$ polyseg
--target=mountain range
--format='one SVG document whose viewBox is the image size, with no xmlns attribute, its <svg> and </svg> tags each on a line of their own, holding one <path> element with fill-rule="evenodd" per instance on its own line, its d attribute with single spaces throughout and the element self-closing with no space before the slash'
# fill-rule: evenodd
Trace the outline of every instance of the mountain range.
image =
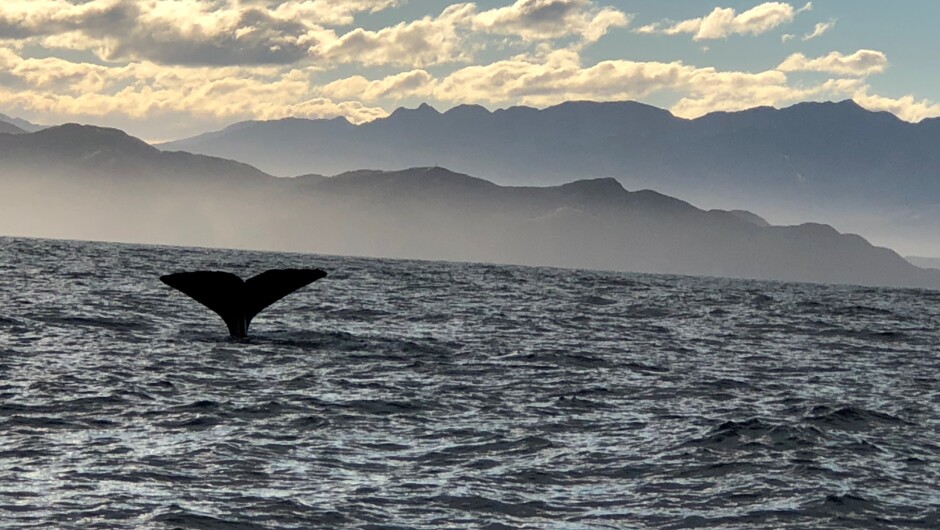
<svg viewBox="0 0 940 530">
<path fill-rule="evenodd" d="M 8 122 L 0 120 L 0 133 L 5 134 L 22 134 L 26 132 L 18 127 Z"/>
<path fill-rule="evenodd" d="M 35 132 L 44 129 L 45 126 L 35 124 L 22 119 L 13 117 L 0 113 L 0 133 L 20 134 L 27 132 Z"/>
<path fill-rule="evenodd" d="M 919 267 L 923 268 L 932 269 L 936 269 L 940 270 L 940 258 L 919 257 L 913 256 L 907 256 L 906 259 L 911 263 Z"/>
<path fill-rule="evenodd" d="M 151 181 L 162 179 L 224 179 L 229 182 L 247 179 L 274 178 L 249 165 L 220 158 L 181 152 L 164 152 L 143 141 L 116 129 L 69 124 L 28 132 L 22 131 L 12 134 L 0 135 L 0 160 L 4 161 L 4 173 L 31 174 L 36 178 L 60 175 L 78 175 L 115 178 L 125 182 L 141 179 Z"/>
<path fill-rule="evenodd" d="M 570 102 L 543 109 L 515 107 L 493 111 L 466 104 L 441 113 L 426 104 L 414 109 L 398 109 L 387 117 L 356 126 L 342 118 L 314 120 L 294 119 L 242 122 L 219 131 L 160 145 L 165 150 L 182 150 L 234 159 L 284 177 L 307 173 L 332 174 L 362 168 L 389 169 L 439 165 L 464 173 L 483 175 L 497 183 L 517 185 L 551 185 L 585 178 L 614 177 L 629 188 L 648 188 L 692 199 L 709 208 L 733 209 L 742 204 L 761 210 L 777 223 L 796 223 L 815 219 L 869 234 L 881 243 L 897 245 L 917 254 L 940 254 L 940 239 L 935 237 L 935 227 L 940 225 L 940 118 L 908 124 L 889 113 L 867 111 L 852 101 L 803 103 L 782 109 L 763 107 L 737 112 L 716 112 L 693 120 L 678 118 L 665 110 L 634 102 Z"/>
<path fill-rule="evenodd" d="M 274 174 L 289 176 L 312 172 L 330 174 L 364 168 L 393 168 L 438 165 L 469 173 L 484 174 L 501 183 L 544 185 L 588 177 L 608 176 L 626 179 L 655 179 L 656 183 L 691 180 L 792 193 L 842 191 L 857 198 L 874 194 L 910 201 L 934 201 L 940 197 L 940 119 L 929 119 L 914 125 L 885 112 L 869 112 L 850 100 L 837 103 L 802 103 L 783 109 L 764 107 L 744 111 L 712 113 L 694 120 L 681 119 L 664 110 L 634 102 L 571 102 L 543 109 L 517 107 L 491 112 L 480 106 L 463 105 L 442 113 L 425 104 L 416 109 L 398 109 L 386 118 L 354 126 L 342 118 L 326 120 L 289 119 L 235 124 L 221 131 L 160 145 L 165 150 L 183 150 L 241 160 Z"/>
<path fill-rule="evenodd" d="M 505 186 L 439 167 L 419 167 L 396 171 L 356 170 L 329 177 L 314 174 L 279 179 L 243 163 L 197 154 L 161 151 L 118 130 L 70 124 L 30 133 L 0 134 L 0 176 L 5 192 L 0 199 L 0 232 L 11 235 L 110 240 L 463 261 L 478 261 L 648 272 L 877 285 L 898 285 L 940 288 L 940 272 L 916 268 L 891 250 L 873 246 L 859 236 L 842 234 L 827 225 L 772 226 L 750 211 L 701 210 L 686 202 L 652 191 L 628 191 L 613 178 L 584 179 L 555 186 Z"/>
</svg>

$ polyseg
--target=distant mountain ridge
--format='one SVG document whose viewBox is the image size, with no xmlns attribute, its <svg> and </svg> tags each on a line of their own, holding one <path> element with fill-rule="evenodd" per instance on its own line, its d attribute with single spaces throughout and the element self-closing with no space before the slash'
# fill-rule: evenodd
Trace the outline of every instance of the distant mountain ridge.
<svg viewBox="0 0 940 530">
<path fill-rule="evenodd" d="M 69 124 L 29 134 L 0 135 L 0 234 L 92 239 L 462 261 L 478 261 L 649 272 L 856 284 L 917 286 L 940 289 L 940 272 L 919 269 L 888 249 L 875 247 L 859 236 L 841 234 L 827 225 L 769 226 L 751 212 L 704 211 L 684 201 L 649 190 L 628 192 L 615 178 L 588 179 L 545 187 L 509 187 L 433 165 L 397 171 L 357 170 L 329 177 L 313 174 L 295 178 L 275 178 L 243 163 L 180 152 L 163 152 L 118 130 Z"/>
<path fill-rule="evenodd" d="M 220 131 L 158 146 L 165 149 L 179 149 L 239 160 L 284 177 L 303 173 L 335 174 L 360 168 L 391 169 L 440 165 L 462 173 L 485 176 L 498 184 L 546 186 L 585 178 L 614 177 L 630 188 L 648 188 L 689 199 L 709 208 L 734 209 L 741 205 L 758 210 L 776 222 L 792 224 L 814 220 L 865 233 L 879 243 L 904 248 L 907 253 L 940 253 L 935 227 L 940 225 L 940 118 L 913 123 L 902 121 L 890 113 L 867 111 L 851 100 L 841 102 L 801 103 L 782 109 L 762 107 L 736 112 L 716 112 L 691 120 L 679 118 L 665 110 L 635 102 L 569 102 L 542 109 L 514 107 L 492 111 L 473 105 L 460 105 L 442 113 L 427 105 L 394 111 L 390 116 L 356 126 L 341 118 L 326 120 L 290 119 L 240 123 Z"/>
<path fill-rule="evenodd" d="M 227 180 L 274 178 L 246 164 L 219 158 L 180 152 L 164 152 L 117 129 L 71 123 L 42 129 L 37 132 L 0 136 L 0 159 L 8 172 L 23 168 L 33 168 L 39 165 L 44 167 L 43 173 L 67 173 L 85 172 L 101 176 L 119 176 L 126 179 L 143 178 L 158 178 L 162 176 L 185 175 L 191 177 L 223 178 Z"/>
<path fill-rule="evenodd" d="M 0 134 L 23 134 L 27 132 L 21 129 L 10 123 L 2 121 L 0 121 Z"/>
<path fill-rule="evenodd" d="M 441 113 L 426 104 L 414 109 L 397 109 L 388 117 L 355 126 L 341 118 L 326 120 L 289 119 L 235 124 L 221 131 L 159 145 L 162 149 L 179 149 L 240 160 L 282 177 L 311 172 L 333 174 L 365 167 L 386 169 L 439 165 L 470 174 L 484 174 L 500 183 L 545 185 L 580 178 L 615 177 L 625 181 L 636 179 L 673 185 L 698 183 L 708 187 L 742 187 L 754 191 L 796 196 L 835 191 L 855 197 L 910 201 L 940 200 L 940 120 L 925 120 L 917 125 L 902 121 L 889 113 L 868 111 L 849 100 L 836 103 L 802 103 L 783 109 L 763 107 L 737 112 L 717 112 L 692 120 L 677 118 L 667 111 L 635 102 L 570 102 L 543 109 L 512 107 L 491 112 L 480 106 L 462 105 Z"/>
<path fill-rule="evenodd" d="M 23 119 L 13 117 L 0 113 L 0 123 L 12 125 L 21 131 L 26 132 L 35 132 L 47 128 L 44 126 L 35 124 Z M 6 131 L 0 131 L 1 133 Z"/>
<path fill-rule="evenodd" d="M 906 259 L 911 263 L 919 267 L 929 269 L 936 269 L 940 270 L 940 258 L 923 257 L 911 256 L 907 256 Z"/>
</svg>

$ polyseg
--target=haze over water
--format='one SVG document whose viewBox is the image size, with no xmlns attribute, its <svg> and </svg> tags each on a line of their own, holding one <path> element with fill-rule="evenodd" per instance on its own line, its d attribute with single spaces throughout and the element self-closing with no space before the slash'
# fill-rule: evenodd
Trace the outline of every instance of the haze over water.
<svg viewBox="0 0 940 530">
<path fill-rule="evenodd" d="M 8 528 L 427 528 L 479 526 L 493 528 L 935 528 L 940 525 L 940 292 L 865 288 L 499 266 L 0 238 L 0 520 Z M 271 307 L 256 319 L 249 343 L 232 342 L 215 314 L 159 282 L 159 275 L 179 270 L 222 269 L 247 277 L 268 268 L 321 267 L 331 275 Z"/>
</svg>

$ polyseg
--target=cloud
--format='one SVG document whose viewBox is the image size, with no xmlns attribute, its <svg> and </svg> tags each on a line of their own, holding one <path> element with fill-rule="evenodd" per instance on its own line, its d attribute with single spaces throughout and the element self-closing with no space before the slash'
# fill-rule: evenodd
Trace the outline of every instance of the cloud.
<svg viewBox="0 0 940 530">
<path fill-rule="evenodd" d="M 810 33 L 807 34 L 801 39 L 805 42 L 816 38 L 823 35 L 833 28 L 836 24 L 836 20 L 830 20 L 832 21 L 821 23 L 816 23 L 814 30 Z"/>
<path fill-rule="evenodd" d="M 328 97 L 339 99 L 359 98 L 365 101 L 374 101 L 386 98 L 397 99 L 408 97 L 428 97 L 432 95 L 432 89 L 435 82 L 431 74 L 423 70 L 414 70 L 388 76 L 380 80 L 371 81 L 362 76 L 354 76 L 329 83 L 319 88 L 318 92 Z"/>
<path fill-rule="evenodd" d="M 356 14 L 367 12 L 376 13 L 400 5 L 402 0 L 314 0 L 298 1 L 281 2 L 273 10 L 273 15 L 277 18 L 283 20 L 295 20 L 300 19 L 313 20 L 322 25 L 328 26 L 353 24 Z"/>
<path fill-rule="evenodd" d="M 271 109 L 270 113 L 259 117 L 266 119 L 289 117 L 322 118 L 343 117 L 354 123 L 362 123 L 389 116 L 388 112 L 379 107 L 368 107 L 357 101 L 344 101 L 338 102 L 325 98 L 313 98 Z"/>
<path fill-rule="evenodd" d="M 370 66 L 397 65 L 416 67 L 467 61 L 480 45 L 468 42 L 474 35 L 491 34 L 506 35 L 528 42 L 575 36 L 588 43 L 596 41 L 614 27 L 626 26 L 629 16 L 611 7 L 598 8 L 592 0 L 518 0 L 510 6 L 480 12 L 475 2 L 448 5 L 440 14 L 377 29 L 353 28 L 342 32 L 337 27 L 352 24 L 358 13 L 381 11 L 400 4 L 404 0 L 87 0 L 77 3 L 66 0 L 5 0 L 0 3 L 0 40 L 18 45 L 37 44 L 46 48 L 91 51 L 103 60 L 112 62 L 149 61 L 170 65 L 286 65 L 315 61 L 321 64 L 354 63 Z"/>
<path fill-rule="evenodd" d="M 583 67 L 577 50 L 563 49 L 544 54 L 522 55 L 484 65 L 468 66 L 438 78 L 421 69 L 372 81 L 359 76 L 333 82 L 322 89 L 325 95 L 339 100 L 361 94 L 365 101 L 411 94 L 444 102 L 457 103 L 521 104 L 544 106 L 571 100 L 637 100 L 658 93 L 680 93 L 683 97 L 670 109 L 677 115 L 690 118 L 718 110 L 737 110 L 765 105 L 777 106 L 817 97 L 848 97 L 863 85 L 858 79 L 834 79 L 805 87 L 791 85 L 786 73 L 776 70 L 759 72 L 723 71 L 709 67 L 698 67 L 678 62 L 646 62 L 610 60 Z"/>
<path fill-rule="evenodd" d="M 403 0 L 1 0 L 0 5 L 0 107 L 50 123 L 87 116 L 113 123 L 164 123 L 160 136 L 172 136 L 173 123 L 187 123 L 188 130 L 233 120 L 343 116 L 357 123 L 384 116 L 402 100 L 417 98 L 443 103 L 524 104 L 542 106 L 569 100 L 642 100 L 654 95 L 673 98 L 672 112 L 690 118 L 716 110 L 736 110 L 762 105 L 778 106 L 812 98 L 855 97 L 862 105 L 891 111 L 911 121 L 936 114 L 938 104 L 908 96 L 896 99 L 871 94 L 863 78 L 888 68 L 884 53 L 865 49 L 847 55 L 835 52 L 814 59 L 798 53 L 788 56 L 779 66 L 763 71 L 729 71 L 677 61 L 635 61 L 619 59 L 582 63 L 583 48 L 631 21 L 631 15 L 593 0 L 502 0 L 503 7 L 483 9 L 471 2 L 451 4 L 438 14 L 370 29 L 355 27 L 356 16 L 405 4 Z M 759 35 L 787 23 L 804 10 L 783 2 L 766 2 L 742 12 L 720 7 L 702 18 L 643 26 L 635 32 L 689 34 L 706 50 L 710 40 L 735 35 Z M 790 72 L 820 72 L 825 78 L 813 83 L 790 80 Z M 830 30 L 834 21 L 818 25 L 806 38 L 815 38 Z M 482 49 L 495 60 L 474 64 Z M 355 66 L 368 66 L 372 70 L 356 71 Z M 782 41 L 798 38 L 789 32 Z"/>
<path fill-rule="evenodd" d="M 59 58 L 25 59 L 10 50 L 1 50 L 0 60 L 7 69 L 7 80 L 0 88 L 0 106 L 38 115 L 51 116 L 123 116 L 135 119 L 144 119 L 175 113 L 184 114 L 192 118 L 269 119 L 291 116 L 322 117 L 344 116 L 354 122 L 367 121 L 388 114 L 379 107 L 367 107 L 356 101 L 336 101 L 316 96 L 311 78 L 315 73 L 309 69 L 292 69 L 285 71 L 271 67 L 170 67 L 150 62 L 138 62 L 120 66 L 70 62 Z"/>
<path fill-rule="evenodd" d="M 356 28 L 332 42 L 324 42 L 310 50 L 320 60 L 344 63 L 360 63 L 368 66 L 393 64 L 417 67 L 469 60 L 472 50 L 467 48 L 460 30 L 461 26 L 469 26 L 471 17 L 475 12 L 475 4 L 457 4 L 447 7 L 437 18 L 427 17 L 410 22 L 404 22 L 375 31 Z"/>
<path fill-rule="evenodd" d="M 75 4 L 61 0 L 4 0 L 0 5 L 0 36 L 24 39 L 52 48 L 90 50 L 106 61 L 149 60 L 166 64 L 208 65 L 259 64 L 288 64 L 304 58 L 310 45 L 332 34 L 319 26 L 288 17 L 289 13 L 278 12 L 261 5 L 231 1 L 204 2 L 196 0 L 93 0 Z M 278 6 L 282 8 L 293 3 L 289 2 Z"/>
<path fill-rule="evenodd" d="M 926 99 L 916 100 L 913 95 L 907 95 L 896 99 L 883 96 L 868 94 L 869 87 L 865 86 L 854 94 L 853 100 L 863 107 L 869 110 L 890 112 L 903 120 L 915 123 L 927 118 L 935 118 L 940 117 L 940 103 L 934 103 Z"/>
<path fill-rule="evenodd" d="M 466 67 L 451 73 L 437 83 L 432 93 L 438 100 L 458 102 L 517 102 L 534 105 L 546 105 L 574 99 L 636 99 L 667 87 L 675 86 L 694 69 L 678 62 L 670 63 L 622 61 L 603 61 L 587 68 L 581 67 L 579 55 L 574 50 L 557 50 L 544 57 L 521 56 L 484 65 Z"/>
<path fill-rule="evenodd" d="M 100 58 L 107 61 L 126 61 L 145 60 L 174 65 L 215 65 L 292 64 L 308 58 L 312 47 L 338 40 L 335 31 L 325 26 L 351 24 L 358 13 L 380 11 L 399 4 L 399 0 L 318 0 L 270 2 L 247 0 L 90 0 L 74 4 L 65 0 L 4 0 L 0 5 L 0 39 L 27 39 L 46 47 L 93 51 Z"/>
<path fill-rule="evenodd" d="M 850 55 L 844 55 L 839 52 L 833 52 L 821 57 L 810 59 L 801 53 L 796 53 L 789 56 L 776 68 L 784 72 L 796 72 L 800 71 L 832 73 L 838 75 L 857 76 L 862 77 L 882 72 L 888 67 L 888 60 L 884 53 L 878 51 L 862 49 Z"/>
<path fill-rule="evenodd" d="M 744 74 L 744 76 L 728 76 L 716 85 L 691 90 L 689 95 L 681 98 L 670 110 L 679 117 L 694 118 L 716 111 L 737 111 L 762 106 L 771 106 L 778 107 L 812 99 L 842 99 L 852 94 L 860 84 L 859 80 L 831 79 L 819 84 L 803 87 L 790 85 L 783 73 L 770 71 L 759 74 Z M 757 75 L 757 79 L 748 79 L 746 75 Z"/>
<path fill-rule="evenodd" d="M 544 41 L 575 36 L 588 43 L 597 41 L 612 28 L 626 26 L 631 18 L 621 11 L 611 8 L 597 8 L 591 0 L 518 0 L 510 6 L 479 12 L 476 3 L 460 3 L 449 6 L 437 17 L 429 17 L 376 30 L 354 29 L 331 42 L 327 41 L 312 48 L 312 53 L 322 60 L 343 63 L 359 63 L 369 66 L 392 64 L 417 68 L 456 62 L 469 62 L 477 49 L 470 38 L 474 34 L 494 34 L 515 37 L 527 42 Z"/>
<path fill-rule="evenodd" d="M 788 3 L 778 2 L 767 2 L 738 14 L 734 8 L 717 7 L 709 14 L 703 17 L 685 20 L 669 25 L 665 23 L 656 23 L 644 26 L 635 31 L 641 34 L 664 34 L 669 35 L 692 34 L 695 41 L 721 39 L 734 35 L 760 35 L 784 24 L 792 22 L 799 13 L 812 9 L 812 4 L 808 3 L 798 10 Z"/>
<path fill-rule="evenodd" d="M 473 17 L 472 24 L 474 30 L 497 34 L 518 36 L 527 41 L 542 40 L 578 35 L 586 42 L 595 42 L 613 27 L 622 27 L 628 24 L 631 17 L 619 10 L 608 7 L 600 9 L 595 7 L 590 0 L 518 0 L 512 5 L 482 12 Z"/>
</svg>

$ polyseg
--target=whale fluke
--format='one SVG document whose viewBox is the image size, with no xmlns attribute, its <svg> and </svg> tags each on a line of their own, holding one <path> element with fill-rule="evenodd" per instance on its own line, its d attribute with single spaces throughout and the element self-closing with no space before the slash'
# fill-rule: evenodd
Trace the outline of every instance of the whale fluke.
<svg viewBox="0 0 940 530">
<path fill-rule="evenodd" d="M 245 281 L 231 273 L 219 271 L 198 271 L 177 273 L 161 276 L 162 282 L 186 294 L 218 314 L 225 322 L 232 337 L 245 339 L 252 319 L 265 308 L 291 293 L 326 276 L 326 272 L 318 269 L 281 269 L 266 271 Z"/>
</svg>

